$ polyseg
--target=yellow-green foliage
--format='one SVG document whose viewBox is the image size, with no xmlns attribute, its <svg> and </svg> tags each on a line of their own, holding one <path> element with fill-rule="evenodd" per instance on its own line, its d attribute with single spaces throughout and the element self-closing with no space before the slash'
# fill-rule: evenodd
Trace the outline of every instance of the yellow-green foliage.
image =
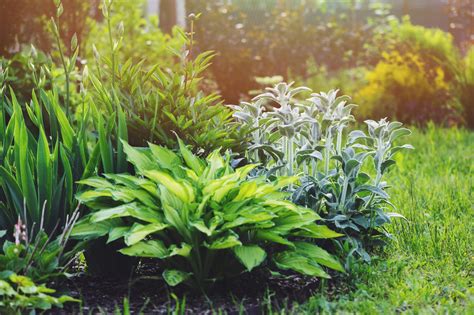
<svg viewBox="0 0 474 315">
<path fill-rule="evenodd" d="M 444 121 L 449 111 L 448 105 L 451 103 L 450 86 L 444 70 L 440 65 L 434 66 L 427 63 L 420 54 L 412 53 L 401 53 L 396 50 L 389 53 L 383 53 L 383 58 L 367 76 L 368 83 L 355 97 L 361 105 L 359 109 L 362 115 L 376 117 L 391 116 L 406 122 L 416 122 L 429 120 Z"/>
<path fill-rule="evenodd" d="M 459 58 L 459 52 L 453 42 L 453 36 L 449 33 L 436 28 L 428 28 L 418 25 L 413 25 L 407 17 L 402 22 L 394 21 L 392 25 L 392 30 L 393 40 L 391 48 L 403 52 L 415 52 L 420 54 L 425 59 L 431 59 L 432 62 L 443 65 L 447 68 L 449 62 L 456 62 Z"/>
<path fill-rule="evenodd" d="M 454 44 L 452 35 L 439 29 L 425 27 L 412 24 L 408 17 L 400 21 L 395 20 L 391 22 L 390 31 L 379 45 L 381 53 L 380 59 L 373 70 L 367 74 L 367 85 L 356 94 L 354 98 L 361 106 L 359 110 L 364 117 L 379 118 L 385 116 L 392 117 L 405 122 L 425 122 L 429 120 L 450 123 L 459 121 L 459 109 L 457 104 L 462 104 L 461 95 L 456 88 L 459 84 L 460 70 L 465 68 L 462 64 L 461 54 Z"/>
<path fill-rule="evenodd" d="M 464 59 L 458 74 L 458 85 L 459 101 L 463 107 L 463 114 L 465 121 L 469 127 L 474 128 L 474 46 L 471 46 Z"/>
<path fill-rule="evenodd" d="M 468 83 L 474 84 L 474 46 L 471 46 L 469 50 L 466 55 L 465 60 L 464 58 L 465 69 L 466 79 L 470 82 Z"/>
</svg>

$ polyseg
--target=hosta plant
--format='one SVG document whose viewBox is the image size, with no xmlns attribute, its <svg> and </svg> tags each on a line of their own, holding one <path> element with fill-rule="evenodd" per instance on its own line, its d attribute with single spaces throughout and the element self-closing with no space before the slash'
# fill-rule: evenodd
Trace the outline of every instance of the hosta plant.
<svg viewBox="0 0 474 315">
<path fill-rule="evenodd" d="M 272 268 L 288 269 L 308 275 L 329 278 L 323 266 L 342 271 L 340 263 L 327 252 L 310 240 L 332 238 L 341 236 L 325 226 L 316 223 L 321 219 L 314 211 L 294 204 L 287 200 L 288 194 L 280 190 L 295 181 L 297 177 L 282 177 L 273 182 L 269 182 L 259 177 L 247 179 L 249 172 L 257 166 L 253 164 L 235 169 L 230 166 L 230 156 L 222 157 L 216 150 L 204 160 L 193 155 L 180 140 L 180 155 L 158 145 L 149 144 L 149 148 L 134 148 L 124 143 L 124 148 L 130 162 L 135 166 L 136 176 L 125 174 L 106 174 L 105 178 L 93 177 L 80 182 L 92 189 L 77 195 L 79 201 L 92 209 L 91 213 L 82 219 L 73 230 L 73 236 L 85 239 L 91 239 L 107 235 L 109 242 L 121 239 L 123 243 L 122 254 L 126 255 L 159 259 L 163 271 L 162 276 L 169 285 L 173 286 L 184 282 L 196 288 L 204 289 L 215 280 L 237 275 L 263 265 Z"/>
<path fill-rule="evenodd" d="M 389 122 L 385 119 L 378 121 L 366 120 L 367 132 L 360 130 L 350 130 L 349 125 L 354 119 L 350 111 L 356 106 L 349 103 L 350 98 L 346 96 L 337 97 L 337 91 L 333 90 L 326 93 L 316 93 L 306 100 L 299 100 L 295 97 L 301 92 L 310 90 L 305 87 L 292 88 L 291 84 L 279 83 L 273 88 L 268 88 L 266 92 L 255 97 L 251 103 L 242 103 L 238 106 L 232 106 L 237 122 L 252 131 L 252 138 L 246 158 L 254 162 L 263 161 L 267 170 L 282 175 L 299 174 L 300 181 L 297 186 L 291 187 L 294 202 L 311 208 L 330 221 L 336 230 L 345 234 L 352 245 L 352 249 L 365 259 L 371 259 L 364 249 L 380 239 L 379 235 L 389 235 L 383 228 L 384 224 L 390 222 L 390 217 L 399 215 L 388 211 L 391 206 L 386 189 L 389 185 L 381 180 L 389 167 L 395 164 L 393 156 L 402 149 L 412 148 L 408 145 L 397 146 L 395 142 L 399 138 L 411 133 L 398 122 Z"/>
</svg>

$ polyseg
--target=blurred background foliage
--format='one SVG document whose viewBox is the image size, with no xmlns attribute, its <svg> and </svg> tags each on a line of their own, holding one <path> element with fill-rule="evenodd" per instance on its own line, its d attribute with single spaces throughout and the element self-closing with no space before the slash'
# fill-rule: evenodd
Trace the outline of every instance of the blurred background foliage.
<svg viewBox="0 0 474 315">
<path fill-rule="evenodd" d="M 227 104 L 236 104 L 239 100 L 249 98 L 249 92 L 263 88 L 256 78 L 280 76 L 282 80 L 295 81 L 314 90 L 341 89 L 342 93 L 352 95 L 355 103 L 359 104 L 357 117 L 378 118 L 386 116 L 406 122 L 423 125 L 429 120 L 444 125 L 465 124 L 473 127 L 474 53 L 471 47 L 474 41 L 474 7 L 471 0 L 409 1 L 402 0 L 382 1 L 356 0 L 335 1 L 315 0 L 275 0 L 253 1 L 246 0 L 216 1 L 193 0 L 186 2 L 186 12 L 203 13 L 195 24 L 193 55 L 210 50 L 216 54 L 199 85 L 206 92 L 219 93 Z M 3 59 L 16 64 L 9 83 L 18 87 L 18 96 L 28 95 L 33 86 L 33 70 L 41 78 L 41 63 L 57 63 L 59 56 L 47 54 L 54 45 L 45 23 L 54 12 L 54 4 L 49 0 L 5 0 L 0 3 L 0 53 Z M 163 31 L 156 16 L 147 14 L 147 0 L 130 1 L 115 0 L 112 28 L 118 33 L 123 22 L 123 38 L 119 52 L 121 60 L 131 60 L 132 64 L 143 62 L 143 68 L 148 69 L 157 64 L 171 71 L 178 67 L 182 59 L 178 56 L 184 44 L 177 27 Z M 94 54 L 93 43 L 100 52 L 110 50 L 105 23 L 101 19 L 99 0 L 72 0 L 64 2 L 64 13 L 61 17 L 62 39 L 67 44 L 76 33 L 81 48 L 77 64 L 78 74 L 85 64 L 93 64 Z M 52 80 L 63 80 L 60 69 L 44 75 L 46 85 Z M 37 58 L 32 69 L 28 61 L 30 57 Z M 32 54 L 29 43 L 33 43 L 38 51 Z M 72 92 L 78 92 L 80 87 L 72 84 Z"/>
</svg>

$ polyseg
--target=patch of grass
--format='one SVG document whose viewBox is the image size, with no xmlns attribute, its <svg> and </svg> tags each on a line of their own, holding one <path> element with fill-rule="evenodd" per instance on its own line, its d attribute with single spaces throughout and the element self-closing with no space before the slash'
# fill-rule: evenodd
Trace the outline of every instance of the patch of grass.
<svg viewBox="0 0 474 315">
<path fill-rule="evenodd" d="M 409 141 L 415 146 L 415 150 L 398 156 L 398 169 L 394 168 L 387 181 L 393 186 L 391 193 L 392 201 L 409 221 L 397 220 L 388 228 L 395 238 L 386 248 L 383 254 L 369 265 L 356 265 L 351 281 L 356 289 L 350 293 L 330 298 L 323 295 L 312 297 L 307 303 L 293 307 L 295 313 L 334 312 L 352 312 L 365 314 L 406 312 L 411 313 L 466 313 L 474 312 L 474 254 L 473 250 L 474 238 L 474 209 L 472 201 L 474 196 L 474 133 L 460 129 L 442 129 L 431 126 L 426 130 L 414 132 Z"/>
</svg>

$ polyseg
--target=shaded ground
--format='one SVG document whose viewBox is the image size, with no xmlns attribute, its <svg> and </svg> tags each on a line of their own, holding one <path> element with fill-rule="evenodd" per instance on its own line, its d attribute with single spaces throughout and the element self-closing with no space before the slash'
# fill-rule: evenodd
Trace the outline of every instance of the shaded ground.
<svg viewBox="0 0 474 315">
<path fill-rule="evenodd" d="M 63 310 L 57 310 L 53 313 L 95 313 L 99 312 L 110 313 L 118 309 L 123 310 L 123 297 L 129 297 L 130 311 L 135 314 L 141 312 L 159 314 L 166 314 L 173 310 L 185 307 L 186 313 L 199 314 L 208 314 L 214 311 L 235 314 L 243 311 L 247 314 L 261 314 L 268 307 L 274 309 L 285 308 L 295 302 L 301 303 L 324 288 L 325 292 L 334 293 L 337 282 L 338 292 L 349 288 L 341 286 L 342 279 L 336 274 L 332 280 L 325 280 L 293 274 L 286 275 L 284 279 L 272 277 L 268 272 L 263 271 L 243 274 L 239 277 L 226 282 L 217 283 L 208 295 L 190 292 L 184 288 L 178 288 L 173 291 L 161 280 L 155 278 L 161 273 L 149 266 L 145 266 L 133 280 L 94 277 L 83 273 L 67 281 L 60 289 L 70 295 L 83 301 L 81 306 L 70 304 Z"/>
</svg>

